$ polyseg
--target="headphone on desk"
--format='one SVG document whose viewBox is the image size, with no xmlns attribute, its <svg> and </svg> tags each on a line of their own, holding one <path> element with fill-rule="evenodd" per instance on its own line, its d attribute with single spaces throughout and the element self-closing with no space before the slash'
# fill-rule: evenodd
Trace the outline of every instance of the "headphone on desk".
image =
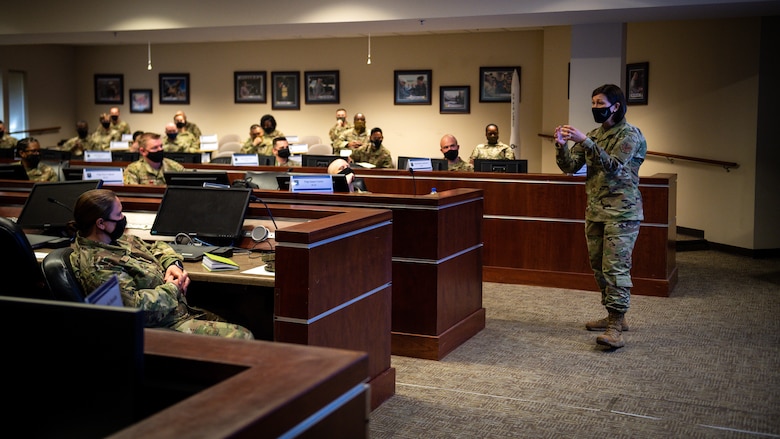
<svg viewBox="0 0 780 439">
<path fill-rule="evenodd" d="M 254 228 L 251 233 L 251 238 L 256 242 L 262 242 L 268 239 L 269 234 L 269 230 L 263 225 L 259 225 Z"/>
</svg>

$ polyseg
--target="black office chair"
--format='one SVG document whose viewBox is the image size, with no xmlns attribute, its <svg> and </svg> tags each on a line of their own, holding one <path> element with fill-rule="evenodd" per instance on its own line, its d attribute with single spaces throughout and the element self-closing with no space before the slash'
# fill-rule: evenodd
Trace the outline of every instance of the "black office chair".
<svg viewBox="0 0 780 439">
<path fill-rule="evenodd" d="M 73 251 L 72 247 L 65 247 L 52 250 L 44 259 L 41 264 L 41 270 L 46 284 L 54 299 L 63 301 L 80 302 L 85 302 L 85 295 L 80 283 L 74 274 L 70 256 Z"/>
<path fill-rule="evenodd" d="M 217 157 L 213 159 L 211 159 L 210 163 L 215 164 L 231 164 L 232 162 L 232 157 L 230 156 L 224 156 L 220 157 Z"/>
<path fill-rule="evenodd" d="M 0 274 L 7 282 L 1 294 L 8 296 L 43 299 L 50 299 L 51 295 L 45 284 L 36 256 L 22 228 L 13 221 L 4 217 L 0 217 Z M 15 285 L 13 288 L 7 285 Z"/>
</svg>

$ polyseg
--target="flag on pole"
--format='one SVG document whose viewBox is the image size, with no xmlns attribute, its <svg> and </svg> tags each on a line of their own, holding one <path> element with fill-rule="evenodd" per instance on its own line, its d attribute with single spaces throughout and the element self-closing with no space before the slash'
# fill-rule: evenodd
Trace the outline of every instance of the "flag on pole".
<svg viewBox="0 0 780 439">
<path fill-rule="evenodd" d="M 514 153 L 516 159 L 520 159 L 520 118 L 519 114 L 520 94 L 520 85 L 518 72 L 515 68 L 513 71 L 511 91 L 511 126 L 510 145 Z"/>
</svg>

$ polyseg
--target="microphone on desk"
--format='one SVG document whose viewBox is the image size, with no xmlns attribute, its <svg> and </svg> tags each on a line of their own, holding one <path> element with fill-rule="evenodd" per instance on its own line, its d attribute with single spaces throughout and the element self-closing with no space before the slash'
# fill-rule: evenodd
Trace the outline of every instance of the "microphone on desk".
<svg viewBox="0 0 780 439">
<path fill-rule="evenodd" d="M 262 242 L 268 238 L 269 232 L 267 228 L 261 225 L 254 228 L 251 234 L 252 239 L 257 242 Z M 274 234 L 278 228 L 278 227 L 267 203 L 258 197 L 250 194 L 250 202 L 258 202 L 263 203 L 274 225 Z"/>
<path fill-rule="evenodd" d="M 51 197 L 48 197 L 47 200 L 49 202 L 57 205 L 66 209 L 70 212 L 73 213 L 73 209 L 67 205 Z"/>
<path fill-rule="evenodd" d="M 414 169 L 411 167 L 409 167 L 408 171 L 412 177 L 413 183 L 413 195 L 417 195 L 416 186 L 416 182 L 414 174 Z"/>
</svg>

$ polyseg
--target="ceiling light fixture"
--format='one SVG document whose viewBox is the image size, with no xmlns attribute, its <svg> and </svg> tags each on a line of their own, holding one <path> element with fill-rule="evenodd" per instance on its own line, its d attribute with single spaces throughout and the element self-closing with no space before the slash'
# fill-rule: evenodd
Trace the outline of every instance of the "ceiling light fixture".
<svg viewBox="0 0 780 439">
<path fill-rule="evenodd" d="M 369 32 L 368 37 L 368 54 L 367 65 L 371 65 L 372 61 L 371 60 L 371 37 Z"/>
<path fill-rule="evenodd" d="M 149 41 L 148 43 L 148 57 L 147 70 L 151 71 L 152 69 L 151 50 L 151 46 Z"/>
</svg>

